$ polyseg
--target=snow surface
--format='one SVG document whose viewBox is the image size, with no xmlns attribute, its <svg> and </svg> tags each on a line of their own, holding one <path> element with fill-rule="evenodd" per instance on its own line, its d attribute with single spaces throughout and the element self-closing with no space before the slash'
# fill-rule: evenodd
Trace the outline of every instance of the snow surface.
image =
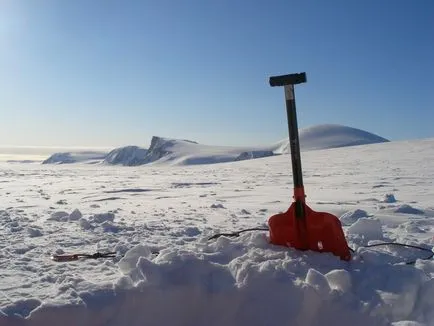
<svg viewBox="0 0 434 326">
<path fill-rule="evenodd" d="M 106 157 L 102 156 L 93 157 L 91 152 L 84 156 L 82 152 L 70 153 L 55 153 L 43 163 L 75 163 L 83 161 L 87 163 L 92 159 L 94 164 L 96 159 L 100 159 L 106 164 L 132 166 L 146 164 L 195 165 L 202 164 L 211 164 L 261 158 L 280 154 L 289 153 L 289 140 L 286 138 L 272 145 L 255 147 L 232 147 L 203 145 L 193 141 L 173 139 L 154 136 L 148 150 L 137 146 L 128 146 L 114 149 Z M 328 124 L 330 125 L 321 125 L 300 129 L 300 142 L 302 150 L 314 150 L 386 142 L 386 139 L 362 130 L 345 126 Z"/>
<path fill-rule="evenodd" d="M 385 241 L 396 241 L 432 248 L 434 232 L 434 140 L 389 143 L 304 152 L 302 157 L 308 204 L 314 209 L 333 213 L 342 219 L 349 245 L 357 251 L 352 261 L 344 262 L 329 254 L 302 252 L 269 244 L 267 232 L 247 232 L 236 238 L 223 237 L 210 241 L 208 237 L 219 232 L 230 232 L 253 227 L 265 227 L 269 216 L 287 209 L 292 195 L 290 156 L 284 155 L 221 164 L 192 166 L 172 166 L 148 165 L 129 167 L 101 165 L 66 165 L 0 164 L 0 191 L 2 198 L 0 210 L 0 325 L 198 325 L 434 325 L 434 260 L 418 260 L 415 265 L 404 265 L 402 261 L 426 256 L 424 252 L 394 247 L 364 249 L 363 245 Z M 50 255 L 54 253 L 92 253 L 96 251 L 116 251 L 119 257 L 63 263 L 52 262 Z M 234 155 L 221 149 L 216 160 Z M 195 152 L 191 143 L 191 156 L 200 157 Z"/>
</svg>

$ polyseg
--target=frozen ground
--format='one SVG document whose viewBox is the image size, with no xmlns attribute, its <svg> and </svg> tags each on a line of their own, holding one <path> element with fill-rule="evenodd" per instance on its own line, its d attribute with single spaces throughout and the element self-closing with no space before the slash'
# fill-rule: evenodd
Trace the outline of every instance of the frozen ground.
<svg viewBox="0 0 434 326">
<path fill-rule="evenodd" d="M 0 325 L 256 325 L 434 325 L 434 261 L 418 260 L 414 266 L 404 265 L 400 261 L 421 257 L 427 253 L 394 248 L 373 251 L 360 248 L 351 262 L 343 262 L 328 254 L 301 252 L 269 245 L 266 232 L 243 233 L 239 238 L 224 237 L 208 242 L 208 237 L 218 232 L 229 232 L 257 226 L 264 227 L 270 215 L 287 209 L 291 200 L 292 186 L 289 154 L 253 160 L 210 165 L 117 167 L 100 165 L 70 165 L 0 164 Z M 398 142 L 306 152 L 302 156 L 308 204 L 314 209 L 332 212 L 341 218 L 351 248 L 376 241 L 394 241 L 432 247 L 434 231 L 434 140 Z M 104 251 L 117 251 L 117 258 L 60 263 L 51 261 L 50 254 Z"/>
</svg>

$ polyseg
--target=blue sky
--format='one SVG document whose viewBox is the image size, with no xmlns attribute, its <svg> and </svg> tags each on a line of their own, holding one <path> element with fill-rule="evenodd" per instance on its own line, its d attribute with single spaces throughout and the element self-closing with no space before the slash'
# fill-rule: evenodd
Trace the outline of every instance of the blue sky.
<svg viewBox="0 0 434 326">
<path fill-rule="evenodd" d="M 152 135 L 191 139 L 207 144 L 234 145 L 251 145 L 272 143 L 288 136 L 283 89 L 269 87 L 268 78 L 272 75 L 306 71 L 308 82 L 295 89 L 300 127 L 326 123 L 338 123 L 366 130 L 393 140 L 434 137 L 434 2 L 429 0 L 299 1 L 168 0 L 150 1 L 75 0 L 71 1 L 45 0 L 38 1 L 1 0 L 0 8 L 0 145 L 23 146 L 97 146 L 149 145 Z"/>
</svg>

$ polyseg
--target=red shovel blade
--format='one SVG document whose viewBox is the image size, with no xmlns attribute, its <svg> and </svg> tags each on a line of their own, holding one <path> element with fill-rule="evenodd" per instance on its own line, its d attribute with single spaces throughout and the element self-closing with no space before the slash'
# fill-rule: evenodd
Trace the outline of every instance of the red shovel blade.
<svg viewBox="0 0 434 326">
<path fill-rule="evenodd" d="M 341 223 L 337 217 L 331 214 L 323 212 L 318 212 L 314 211 L 304 204 L 305 212 L 305 218 L 297 219 L 295 211 L 295 201 L 285 213 L 277 214 L 270 217 L 268 222 L 270 230 L 270 242 L 273 244 L 286 246 L 301 250 L 311 250 L 321 252 L 330 252 L 342 259 L 347 261 L 351 259 L 350 251 L 342 229 Z"/>
</svg>

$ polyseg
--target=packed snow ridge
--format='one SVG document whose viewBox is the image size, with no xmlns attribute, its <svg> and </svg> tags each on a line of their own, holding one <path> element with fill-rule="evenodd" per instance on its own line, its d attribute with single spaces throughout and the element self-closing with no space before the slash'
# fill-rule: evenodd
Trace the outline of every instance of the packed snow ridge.
<svg viewBox="0 0 434 326">
<path fill-rule="evenodd" d="M 180 140 L 154 136 L 151 141 L 149 149 L 142 148 L 137 146 L 128 146 L 115 149 L 107 154 L 89 152 L 69 153 L 56 153 L 42 163 L 87 163 L 99 160 L 105 164 L 132 166 L 148 164 L 191 165 L 220 163 L 260 158 L 276 155 L 289 153 L 289 142 L 287 138 L 274 144 L 266 146 L 237 147 L 204 145 L 190 140 Z M 388 142 L 388 140 L 374 134 L 358 129 L 346 126 L 327 124 L 300 129 L 300 143 L 302 151 L 325 149 Z"/>
</svg>

